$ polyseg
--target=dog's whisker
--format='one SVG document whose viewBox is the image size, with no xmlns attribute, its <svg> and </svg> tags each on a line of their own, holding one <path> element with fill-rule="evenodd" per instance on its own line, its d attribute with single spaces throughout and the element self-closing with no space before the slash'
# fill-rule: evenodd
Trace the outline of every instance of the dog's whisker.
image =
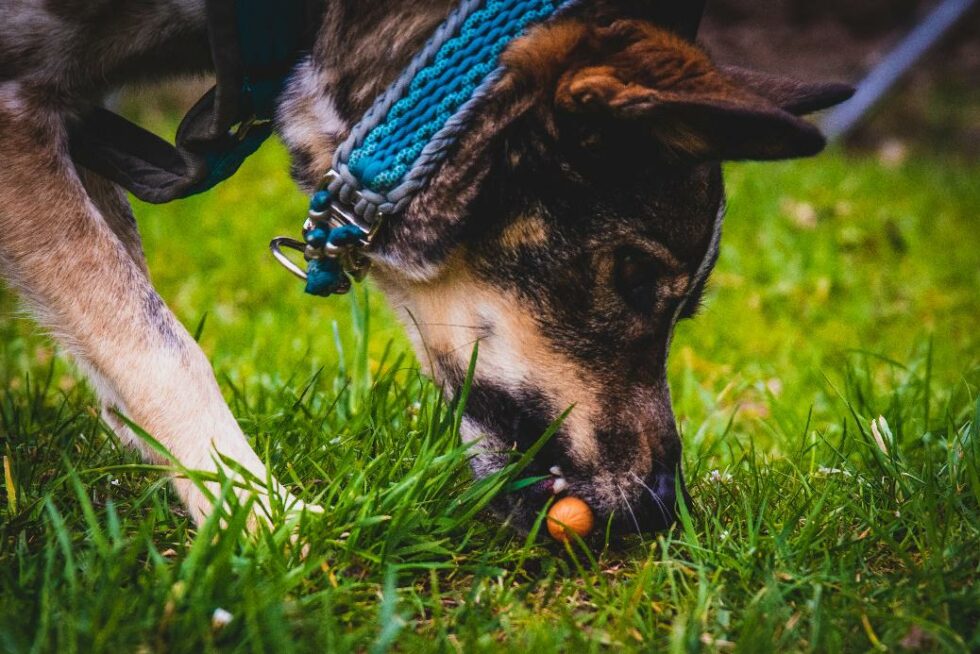
<svg viewBox="0 0 980 654">
<path fill-rule="evenodd" d="M 671 521 L 671 517 L 670 512 L 663 501 L 656 493 L 651 490 L 651 494 L 657 505 L 663 519 L 665 523 L 669 523 Z"/>
<path fill-rule="evenodd" d="M 483 336 L 477 338 L 459 345 L 449 350 L 449 353 L 454 353 L 468 348 L 472 350 L 472 346 L 484 340 Z"/>
<path fill-rule="evenodd" d="M 637 519 L 630 503 L 625 493 L 617 483 L 616 488 L 623 499 L 629 513 L 636 528 L 637 533 L 641 540 L 643 540 L 642 530 Z"/>
<path fill-rule="evenodd" d="M 436 327 L 449 327 L 476 330 L 482 330 L 487 328 L 481 325 L 471 325 L 451 323 L 435 322 L 420 322 L 417 324 Z"/>
<path fill-rule="evenodd" d="M 658 509 L 664 514 L 663 502 L 659 497 L 654 490 L 649 487 L 635 472 L 630 471 L 630 473 L 633 477 L 635 481 L 649 493 L 654 502 L 658 505 Z M 665 519 L 666 515 L 664 515 Z"/>
<path fill-rule="evenodd" d="M 665 522 L 669 522 L 670 518 L 670 513 L 663 501 L 656 492 L 652 489 L 634 472 L 630 470 L 630 473 L 638 484 L 647 490 L 661 514 L 661 515 Z"/>
<path fill-rule="evenodd" d="M 637 483 L 648 491 L 655 496 L 656 496 L 655 492 L 633 471 L 630 471 L 629 475 L 630 474 Z"/>
</svg>

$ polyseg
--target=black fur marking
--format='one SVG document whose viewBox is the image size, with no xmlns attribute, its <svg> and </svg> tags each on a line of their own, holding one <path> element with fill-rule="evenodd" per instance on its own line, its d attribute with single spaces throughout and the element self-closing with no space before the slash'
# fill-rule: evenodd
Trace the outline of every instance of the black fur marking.
<svg viewBox="0 0 980 654">
<path fill-rule="evenodd" d="M 466 407 L 466 416 L 493 437 L 494 444 L 507 451 L 525 452 L 543 435 L 560 413 L 537 389 L 521 388 L 515 391 L 510 391 L 488 381 L 475 380 L 471 386 Z M 552 465 L 563 465 L 570 470 L 571 463 L 562 444 L 562 434 L 560 430 L 540 450 L 535 460 L 527 469 L 527 474 L 545 474 Z M 453 363 L 441 356 L 438 363 L 451 388 L 453 397 L 458 398 L 464 378 L 462 371 Z"/>
<path fill-rule="evenodd" d="M 171 316 L 162 300 L 153 290 L 148 288 L 143 298 L 144 313 L 147 320 L 161 336 L 168 347 L 177 351 L 183 349 L 181 340 L 175 331 Z"/>
<path fill-rule="evenodd" d="M 715 267 L 720 253 L 719 249 L 709 254 L 708 266 L 706 274 L 695 280 L 695 285 L 691 288 L 680 313 L 677 319 L 690 319 L 695 317 L 703 306 L 704 295 L 706 291 L 710 271 Z"/>
<path fill-rule="evenodd" d="M 655 310 L 659 296 L 659 289 L 664 273 L 663 265 L 653 257 L 635 247 L 625 246 L 616 250 L 613 276 L 615 289 L 629 306 L 639 314 L 646 315 Z"/>
</svg>

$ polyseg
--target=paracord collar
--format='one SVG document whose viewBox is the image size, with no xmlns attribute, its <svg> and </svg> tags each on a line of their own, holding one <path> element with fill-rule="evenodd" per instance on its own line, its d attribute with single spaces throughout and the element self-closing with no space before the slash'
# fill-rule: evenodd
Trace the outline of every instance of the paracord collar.
<svg viewBox="0 0 980 654">
<path fill-rule="evenodd" d="M 294 274 L 306 281 L 306 293 L 323 296 L 348 292 L 352 278 L 360 282 L 370 266 L 366 253 L 384 220 L 403 211 L 417 192 L 422 189 L 462 132 L 470 125 L 474 112 L 503 72 L 499 59 L 506 47 L 532 26 L 549 18 L 577 0 L 465 0 L 440 26 L 396 82 L 380 95 L 335 154 L 333 168 L 326 173 L 312 198 L 301 241 L 280 236 L 269 245 L 275 258 Z M 285 256 L 283 248 L 301 251 L 308 263 L 305 271 Z"/>
</svg>

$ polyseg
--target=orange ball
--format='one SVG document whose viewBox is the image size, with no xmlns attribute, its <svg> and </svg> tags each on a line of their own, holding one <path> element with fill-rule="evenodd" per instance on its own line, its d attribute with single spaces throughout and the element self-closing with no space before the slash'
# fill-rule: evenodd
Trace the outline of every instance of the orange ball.
<svg viewBox="0 0 980 654">
<path fill-rule="evenodd" d="M 570 537 L 568 532 L 572 532 L 582 537 L 586 536 L 593 528 L 593 515 L 591 509 L 585 502 L 578 498 L 569 496 L 561 499 L 554 503 L 548 512 L 547 521 L 547 527 L 550 534 L 553 538 L 561 542 L 569 541 Z"/>
</svg>

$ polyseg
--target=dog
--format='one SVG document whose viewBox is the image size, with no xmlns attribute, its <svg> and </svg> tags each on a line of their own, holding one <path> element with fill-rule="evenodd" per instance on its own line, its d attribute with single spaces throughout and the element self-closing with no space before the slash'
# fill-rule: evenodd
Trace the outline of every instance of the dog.
<svg viewBox="0 0 980 654">
<path fill-rule="evenodd" d="M 456 396 L 465 380 L 472 344 L 479 341 L 479 358 L 462 425 L 464 440 L 476 442 L 472 466 L 477 478 L 491 474 L 531 446 L 568 407 L 570 411 L 526 471 L 549 479 L 496 500 L 496 509 L 518 529 L 529 529 L 546 498 L 556 493 L 575 494 L 618 531 L 660 530 L 674 523 L 678 491 L 682 492 L 681 449 L 664 368 L 675 323 L 694 316 L 718 252 L 724 203 L 721 161 L 814 156 L 825 146 L 819 130 L 799 117 L 847 99 L 851 89 L 838 84 L 810 84 L 715 64 L 701 47 L 657 23 L 648 1 L 587 0 L 512 43 L 502 56 L 505 71 L 444 164 L 403 214 L 387 222 L 370 253 L 374 279 L 404 320 L 422 364 L 449 396 Z M 152 434 L 185 469 L 227 473 L 227 459 L 264 481 L 268 474 L 225 404 L 207 358 L 152 287 L 131 208 L 121 188 L 71 160 L 67 134 L 80 115 L 122 85 L 208 71 L 211 61 L 203 0 L 7 0 L 0 8 L 0 267 L 42 325 L 71 353 L 104 402 L 108 424 L 152 462 L 166 462 L 118 417 L 123 414 Z M 275 127 L 292 154 L 292 174 L 305 191 L 312 191 L 351 127 L 400 72 L 454 5 L 449 0 L 338 0 L 325 3 L 315 45 L 297 65 L 279 102 Z M 214 510 L 207 492 L 181 475 L 172 481 L 194 520 L 202 521 Z M 303 505 L 275 480 L 259 500 L 264 507 L 274 495 L 299 511 Z"/>
</svg>

